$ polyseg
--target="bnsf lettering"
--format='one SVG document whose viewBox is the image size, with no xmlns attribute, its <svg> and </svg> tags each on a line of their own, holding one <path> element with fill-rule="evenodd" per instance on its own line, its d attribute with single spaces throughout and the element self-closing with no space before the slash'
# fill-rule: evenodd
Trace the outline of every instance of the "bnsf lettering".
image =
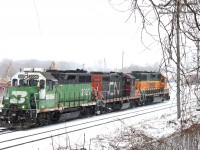
<svg viewBox="0 0 200 150">
<path fill-rule="evenodd" d="M 12 95 L 16 96 L 15 97 L 11 99 L 10 98 L 10 103 L 17 104 L 15 103 L 21 104 L 25 102 L 25 98 L 27 95 L 27 91 L 12 91 Z"/>
<path fill-rule="evenodd" d="M 54 99 L 55 99 L 55 94 L 47 94 L 46 97 L 47 100 Z"/>
</svg>

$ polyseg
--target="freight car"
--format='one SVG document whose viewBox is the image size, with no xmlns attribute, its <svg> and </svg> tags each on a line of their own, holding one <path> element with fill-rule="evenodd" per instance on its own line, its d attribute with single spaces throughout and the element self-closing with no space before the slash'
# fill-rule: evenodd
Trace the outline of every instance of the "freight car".
<svg viewBox="0 0 200 150">
<path fill-rule="evenodd" d="M 1 125 L 7 127 L 27 127 L 48 124 L 64 120 L 73 119 L 81 116 L 97 114 L 124 109 L 135 106 L 144 105 L 152 103 L 155 99 L 159 98 L 162 100 L 169 99 L 169 91 L 166 85 L 166 77 L 160 73 L 152 72 L 132 72 L 127 74 L 115 72 L 88 72 L 84 70 L 68 70 L 64 71 L 58 70 L 45 70 L 41 68 L 27 68 L 22 72 L 16 73 L 12 78 L 11 83 L 11 87 L 8 88 L 8 96 L 4 97 L 1 120 Z"/>
</svg>

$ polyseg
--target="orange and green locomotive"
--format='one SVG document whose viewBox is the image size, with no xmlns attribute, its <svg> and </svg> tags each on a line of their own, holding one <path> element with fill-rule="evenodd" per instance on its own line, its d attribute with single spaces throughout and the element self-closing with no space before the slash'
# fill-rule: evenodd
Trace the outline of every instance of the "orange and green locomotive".
<svg viewBox="0 0 200 150">
<path fill-rule="evenodd" d="M 45 70 L 41 68 L 27 68 L 15 74 L 12 78 L 11 85 L 8 89 L 8 94 L 4 97 L 1 120 L 1 125 L 7 127 L 25 127 L 41 125 L 57 122 L 60 120 L 64 120 L 73 119 L 81 116 L 104 113 L 132 107 L 151 103 L 158 98 L 162 101 L 165 99 L 169 99 L 169 91 L 167 87 L 166 77 L 160 73 L 156 72 L 133 72 L 129 73 L 111 72 L 88 72 L 84 70 Z"/>
<path fill-rule="evenodd" d="M 168 100 L 170 99 L 169 93 L 169 89 L 167 85 L 167 78 L 165 73 L 156 72 L 140 71 L 132 71 L 130 74 L 134 76 L 136 80 L 135 83 L 135 95 L 139 95 L 140 99 L 140 102 L 142 102 L 142 104 L 151 104 L 152 102 Z"/>
</svg>

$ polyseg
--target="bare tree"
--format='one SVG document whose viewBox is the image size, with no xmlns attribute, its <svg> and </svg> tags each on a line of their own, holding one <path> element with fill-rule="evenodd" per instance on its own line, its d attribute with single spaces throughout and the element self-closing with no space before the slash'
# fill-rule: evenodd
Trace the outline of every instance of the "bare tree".
<svg viewBox="0 0 200 150">
<path fill-rule="evenodd" d="M 159 43 L 162 54 L 162 58 L 160 68 L 166 71 L 169 76 L 175 77 L 177 88 L 177 118 L 184 118 L 185 116 L 186 105 L 185 105 L 195 92 L 196 100 L 200 100 L 198 92 L 199 92 L 199 44 L 200 38 L 199 34 L 200 30 L 200 24 L 199 20 L 200 16 L 200 1 L 196 0 L 140 0 L 142 1 L 134 0 L 109 0 L 110 5 L 117 10 L 121 11 L 122 6 L 127 6 L 125 11 L 130 11 L 130 15 L 127 20 L 128 21 L 133 18 L 142 22 L 141 33 L 141 42 L 145 45 L 147 49 L 150 49 L 143 40 L 146 36 L 150 36 L 154 41 Z M 197 80 L 194 90 L 191 86 L 188 90 L 185 85 L 186 84 L 190 85 L 190 77 L 194 75 Z M 151 30 L 153 25 L 155 30 Z"/>
</svg>

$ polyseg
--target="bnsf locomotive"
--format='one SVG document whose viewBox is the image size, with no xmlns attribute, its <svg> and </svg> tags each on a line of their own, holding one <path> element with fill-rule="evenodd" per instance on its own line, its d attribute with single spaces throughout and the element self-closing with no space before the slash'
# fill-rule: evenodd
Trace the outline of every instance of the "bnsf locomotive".
<svg viewBox="0 0 200 150">
<path fill-rule="evenodd" d="M 88 72 L 84 70 L 68 70 L 64 71 L 58 70 L 45 70 L 41 68 L 27 68 L 17 73 L 12 78 L 11 85 L 8 89 L 8 95 L 4 97 L 1 120 L 1 125 L 7 127 L 27 127 L 37 125 L 42 125 L 56 122 L 60 120 L 64 120 L 71 119 L 86 115 L 98 114 L 127 108 L 137 106 L 150 104 L 158 99 L 162 101 L 169 99 L 169 90 L 167 87 L 167 80 L 165 75 L 157 72 L 147 72 L 135 71 L 126 74 L 117 72 Z"/>
</svg>

